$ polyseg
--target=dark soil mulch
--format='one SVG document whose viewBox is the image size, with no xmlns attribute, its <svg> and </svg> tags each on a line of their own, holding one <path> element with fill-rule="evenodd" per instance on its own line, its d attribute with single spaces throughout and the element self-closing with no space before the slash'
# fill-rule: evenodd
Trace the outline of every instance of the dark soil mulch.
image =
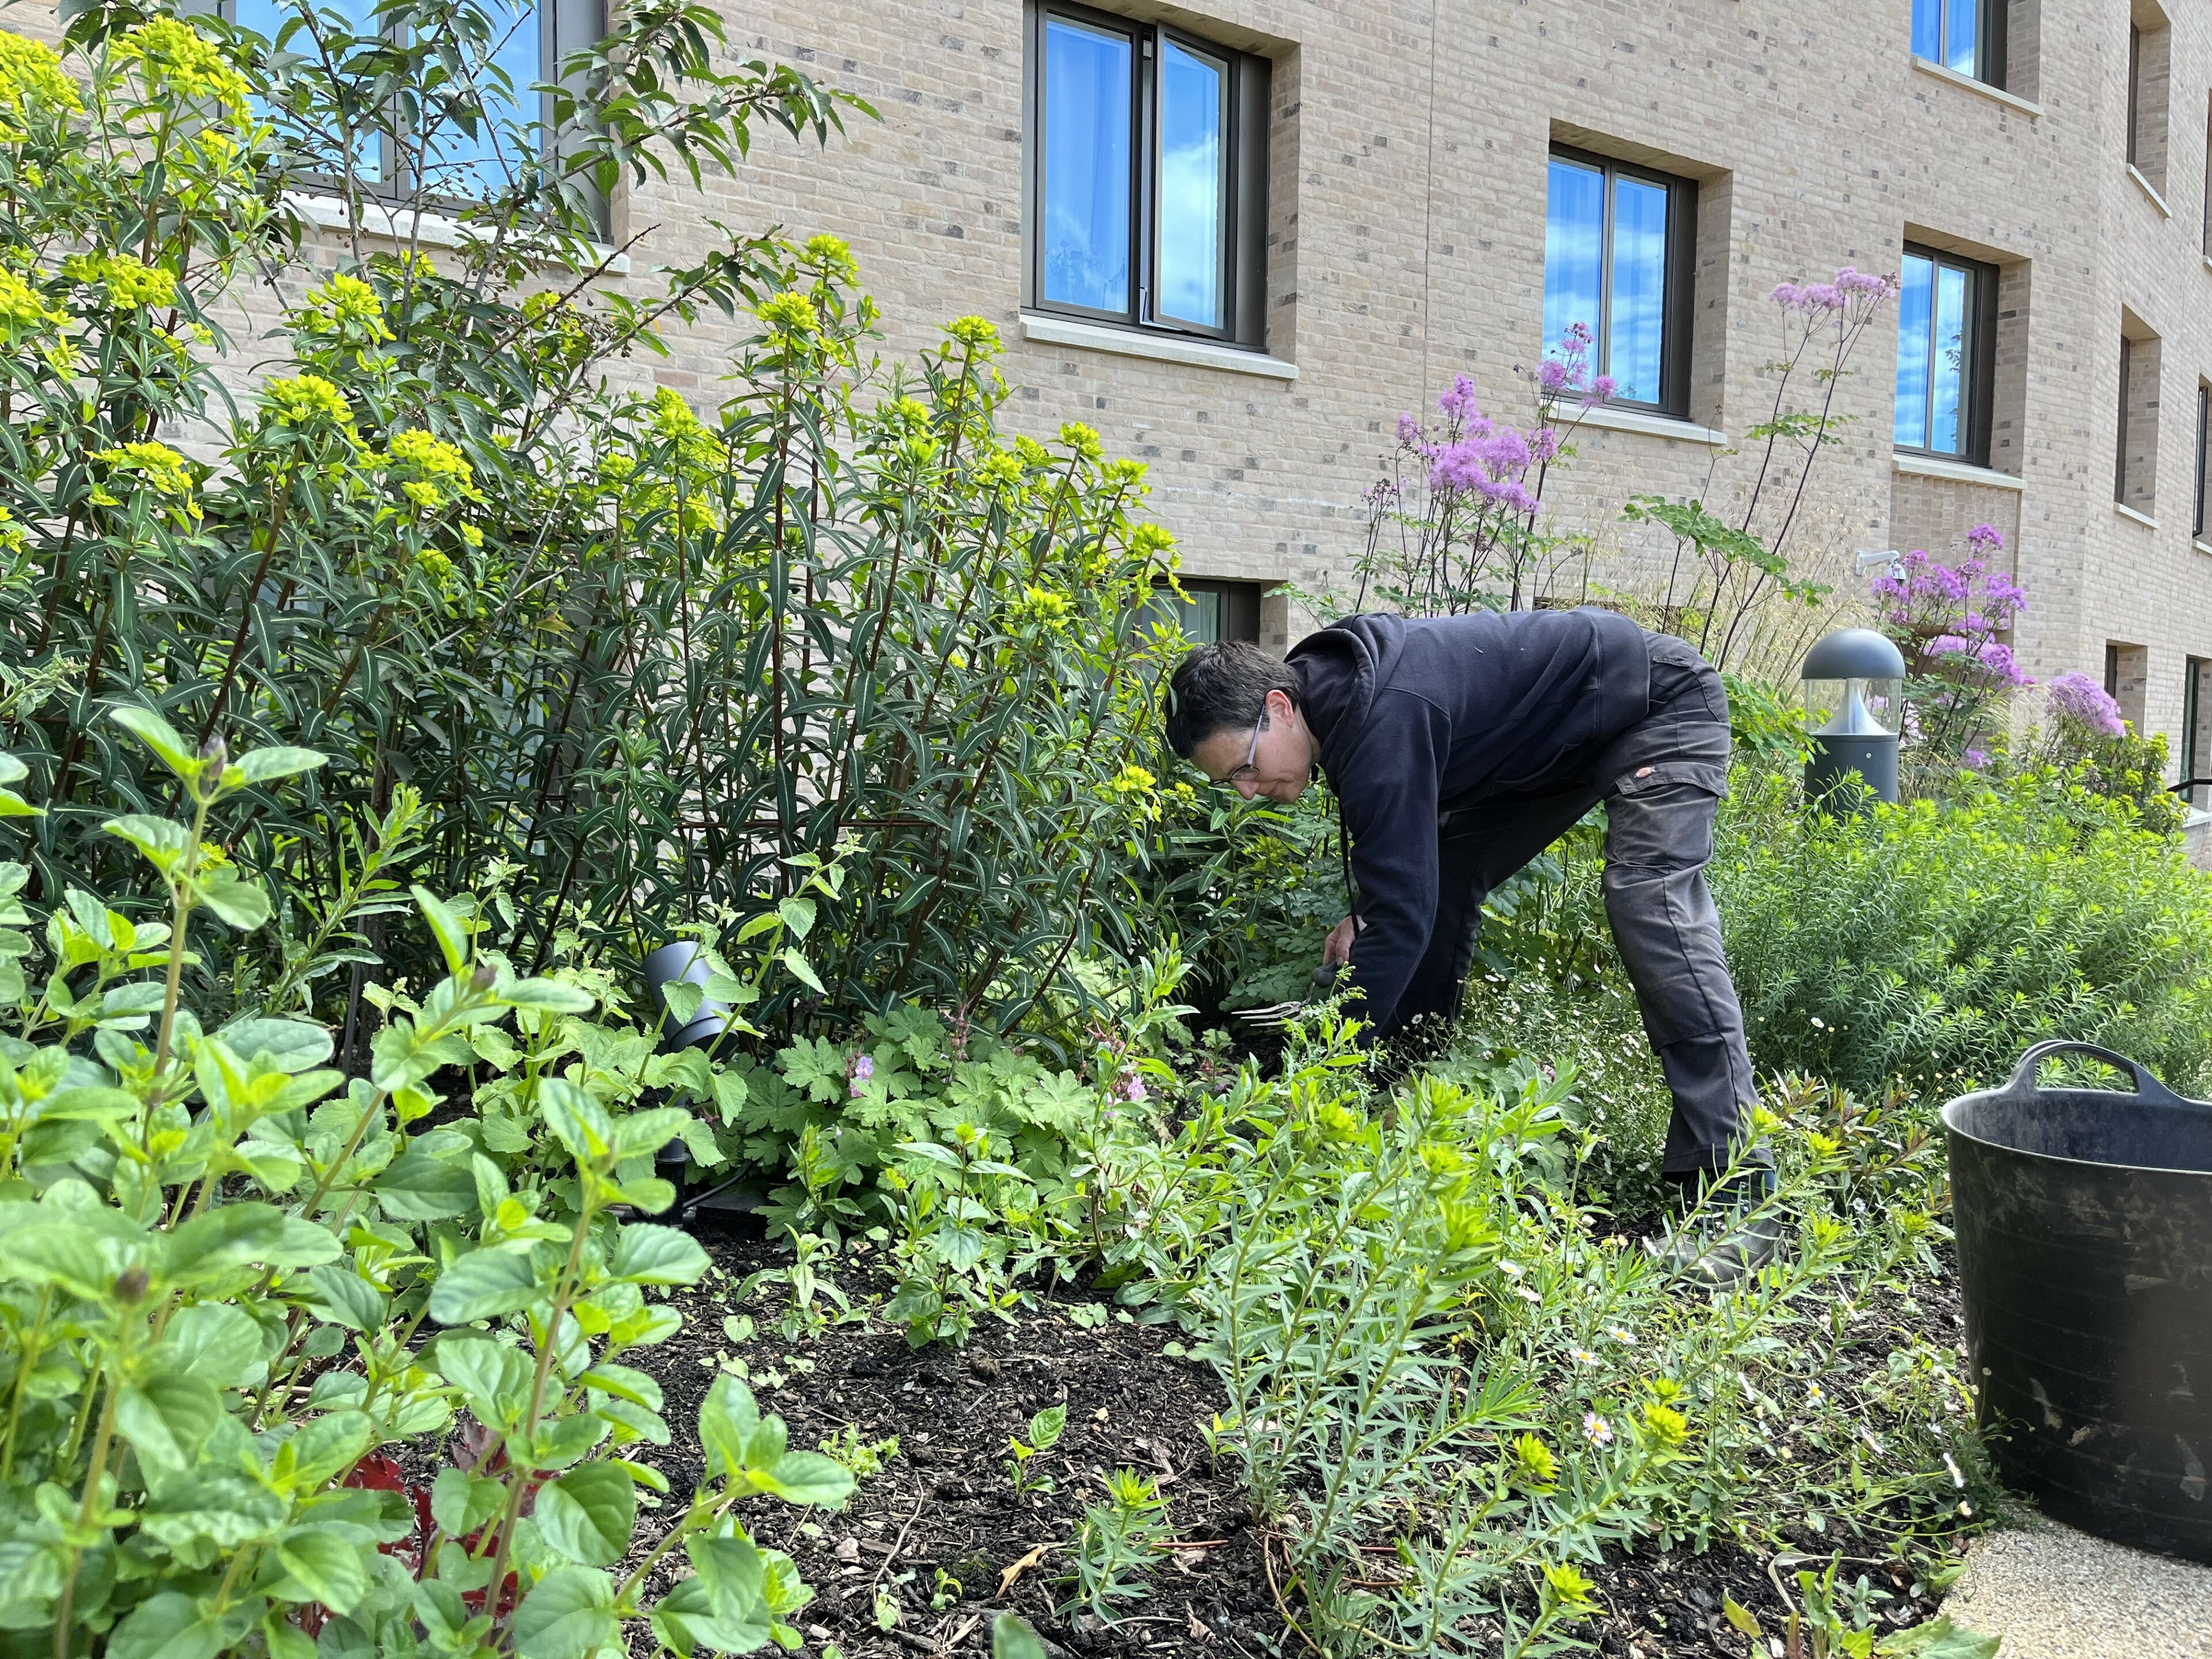
<svg viewBox="0 0 2212 1659">
<path fill-rule="evenodd" d="M 1054 1655 L 1280 1655 L 1303 1645 L 1284 1627 L 1231 1468 L 1213 1468 L 1199 1430 L 1224 1403 L 1211 1368 L 1180 1355 L 1176 1328 L 1128 1324 L 1115 1311 L 1089 1328 L 1070 1317 L 1080 1297 L 1007 1325 L 986 1318 L 966 1348 L 909 1349 L 902 1334 L 874 1321 L 841 1325 L 790 1344 L 774 1328 L 786 1293 L 772 1285 L 744 1309 L 757 1323 L 751 1340 L 738 1344 L 724 1330 L 739 1280 L 758 1267 L 785 1265 L 788 1253 L 757 1241 L 708 1239 L 718 1272 L 674 1301 L 687 1320 L 678 1338 L 644 1356 L 662 1382 L 677 1443 L 646 1451 L 671 1480 L 670 1509 L 682 1504 L 703 1472 L 691 1424 L 720 1367 L 742 1364 L 763 1409 L 786 1419 L 793 1447 L 811 1449 L 853 1425 L 864 1443 L 898 1437 L 898 1451 L 841 1514 L 805 1514 L 764 1499 L 744 1506 L 757 1540 L 791 1553 L 817 1598 L 797 1619 L 813 1650 L 831 1641 L 850 1659 L 987 1653 L 994 1613 L 1011 1607 L 1035 1624 Z M 1777 1567 L 1730 1543 L 1699 1553 L 1639 1546 L 1593 1574 L 1606 1615 L 1577 1633 L 1617 1659 L 1747 1655 L 1751 1644 L 1721 1618 L 1724 1591 L 1777 1633 L 1787 1612 L 1775 1578 L 1796 1592 L 1787 1557 Z M 1064 1618 L 1069 1543 L 1108 1471 L 1127 1466 L 1157 1478 L 1178 1547 L 1164 1553 L 1149 1595 L 1109 1626 L 1080 1611 Z M 1881 1367 L 1899 1322 L 1955 1341 L 1956 1288 L 1948 1272 L 1908 1305 L 1891 1297 L 1839 1377 Z M 1060 1402 L 1068 1407 L 1065 1436 L 1038 1463 L 1058 1490 L 1017 1498 L 1006 1470 L 1008 1437 L 1024 1436 L 1032 1413 Z M 1847 1567 L 1889 1593 L 1884 1626 L 1916 1622 L 1936 1610 L 1901 1564 L 1868 1561 Z M 1846 1544 L 1808 1532 L 1795 1541 L 1814 1565 Z M 884 1632 L 876 1619 L 878 1589 L 898 1606 L 898 1622 Z M 656 1571 L 655 1596 L 681 1566 L 674 1558 Z"/>
</svg>

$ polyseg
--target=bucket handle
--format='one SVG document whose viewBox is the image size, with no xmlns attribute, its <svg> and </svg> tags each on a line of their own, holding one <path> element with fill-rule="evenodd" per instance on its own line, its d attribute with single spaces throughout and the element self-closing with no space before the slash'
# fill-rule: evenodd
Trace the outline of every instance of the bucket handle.
<svg viewBox="0 0 2212 1659">
<path fill-rule="evenodd" d="M 2136 1097 L 2163 1103 L 2183 1103 L 2181 1098 L 2166 1087 L 2142 1064 L 2116 1052 L 2089 1042 L 2067 1039 L 2049 1039 L 2033 1045 L 2024 1053 L 2003 1093 L 2031 1097 L 2042 1093 L 2036 1078 L 2041 1061 L 2058 1053 L 2086 1054 L 2132 1076 Z"/>
</svg>

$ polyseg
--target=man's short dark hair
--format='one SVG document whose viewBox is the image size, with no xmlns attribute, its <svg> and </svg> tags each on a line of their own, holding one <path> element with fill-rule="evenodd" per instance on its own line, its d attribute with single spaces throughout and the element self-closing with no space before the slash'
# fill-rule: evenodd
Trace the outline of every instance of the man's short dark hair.
<svg viewBox="0 0 2212 1659">
<path fill-rule="evenodd" d="M 1224 641 L 1198 645 L 1188 654 L 1171 677 L 1166 700 L 1166 735 L 1172 748 L 1182 758 L 1189 759 L 1198 745 L 1221 731 L 1247 732 L 1259 725 L 1268 693 L 1280 690 L 1297 705 L 1299 696 L 1299 681 L 1288 665 L 1248 641 Z"/>
</svg>

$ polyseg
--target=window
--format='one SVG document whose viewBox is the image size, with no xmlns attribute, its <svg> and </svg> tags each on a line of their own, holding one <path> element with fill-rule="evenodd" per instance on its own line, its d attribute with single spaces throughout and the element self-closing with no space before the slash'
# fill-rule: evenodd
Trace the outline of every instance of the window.
<svg viewBox="0 0 2212 1659">
<path fill-rule="evenodd" d="M 473 137 L 447 118 L 419 142 L 403 143 L 404 130 L 397 112 L 390 126 L 367 138 L 355 167 L 358 179 L 389 197 L 424 196 L 458 200 L 495 193 L 508 185 L 522 157 L 514 150 L 515 128 L 550 129 L 550 94 L 532 91 L 532 87 L 556 79 L 561 58 L 599 40 L 605 33 L 603 0 L 473 0 L 491 31 L 478 65 L 477 92 L 483 109 Z M 183 9 L 212 12 L 273 42 L 287 21 L 300 15 L 295 0 L 203 0 Z M 379 33 L 375 0 L 322 0 L 319 11 L 336 11 L 357 35 Z M 313 46 L 301 31 L 289 44 L 289 50 L 307 56 Z"/>
<path fill-rule="evenodd" d="M 2138 732 L 2142 726 L 2148 683 L 2148 648 L 2140 645 L 2108 640 L 2106 646 L 2104 685 L 2106 694 L 2113 698 L 2123 718 Z"/>
<path fill-rule="evenodd" d="M 2212 456 L 2212 386 L 2200 381 L 2197 401 L 2197 420 L 2196 467 L 2193 495 L 2192 536 L 2202 542 L 2207 532 L 2207 501 L 2208 461 Z"/>
<path fill-rule="evenodd" d="M 1257 349 L 1264 346 L 1265 204 L 1268 72 L 1264 60 L 1213 46 L 1166 27 L 1043 4 L 1030 10 L 1030 234 L 1029 301 L 1033 307 L 1135 327 L 1203 336 Z"/>
<path fill-rule="evenodd" d="M 1547 195 L 1543 327 L 1546 350 L 1559 351 L 1569 329 L 1578 324 L 1589 330 L 1591 374 L 1610 375 L 1617 385 L 1613 400 L 1678 415 L 1686 411 L 1696 187 L 1692 182 L 1583 152 L 1554 146 L 1551 153 Z"/>
<path fill-rule="evenodd" d="M 1261 584 L 1180 578 L 1178 581 L 1187 599 L 1180 600 L 1164 586 L 1156 589 L 1149 607 L 1157 620 L 1176 622 L 1188 639 L 1203 643 L 1232 641 L 1259 642 Z"/>
<path fill-rule="evenodd" d="M 2124 143 L 2127 161 L 2154 190 L 2163 193 L 2166 187 L 2172 32 L 2166 16 L 2151 0 L 2131 0 L 2128 39 Z"/>
<path fill-rule="evenodd" d="M 1911 47 L 1914 55 L 1995 86 L 2003 86 L 2005 65 L 2005 27 L 2008 0 L 1913 0 Z"/>
<path fill-rule="evenodd" d="M 2212 672 L 2212 662 L 2193 656 L 2185 659 L 2179 782 L 2185 783 L 2205 775 L 2207 766 L 2212 766 L 2212 730 L 2206 729 L 2212 720 L 2212 698 L 2206 696 L 2206 677 Z M 2201 809 L 2206 805 L 2207 791 L 2203 785 L 2188 789 L 2185 798 L 2190 805 Z"/>
<path fill-rule="evenodd" d="M 1989 264 L 1906 244 L 1902 260 L 1893 441 L 1897 448 L 1987 465 L 1995 361 L 1996 271 Z"/>
<path fill-rule="evenodd" d="M 2160 435 L 2161 342 L 2130 313 L 2124 313 L 2118 364 L 2118 398 L 2115 468 L 2115 501 L 2145 518 L 2155 518 L 2155 479 Z"/>
</svg>

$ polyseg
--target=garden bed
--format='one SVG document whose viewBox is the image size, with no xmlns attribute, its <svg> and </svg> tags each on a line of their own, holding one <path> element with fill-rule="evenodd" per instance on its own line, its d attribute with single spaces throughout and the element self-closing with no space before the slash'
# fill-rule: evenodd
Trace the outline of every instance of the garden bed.
<svg viewBox="0 0 2212 1659">
<path fill-rule="evenodd" d="M 703 1472 L 692 1422 L 717 1371 L 736 1370 L 788 1425 L 793 1448 L 898 1441 L 841 1515 L 762 1504 L 746 1518 L 763 1544 L 788 1551 L 817 1597 L 796 1620 L 816 1653 L 832 1642 L 848 1659 L 988 1652 L 994 1613 L 1009 1607 L 1032 1621 L 1054 1650 L 1090 1655 L 1283 1653 L 1300 1646 L 1282 1620 L 1232 1463 L 1214 1466 L 1200 1431 L 1225 1403 L 1211 1367 L 1188 1355 L 1175 1325 L 1139 1325 L 1106 1303 L 1073 1297 L 1006 1325 L 987 1320 L 966 1348 L 910 1348 L 902 1332 L 859 1311 L 787 1341 L 775 1327 L 791 1297 L 778 1285 L 741 1298 L 749 1275 L 790 1265 L 790 1251 L 755 1239 L 710 1238 L 714 1269 L 700 1285 L 672 1297 L 686 1325 L 674 1340 L 642 1355 L 665 1389 L 674 1443 L 641 1452 L 670 1481 L 669 1512 L 678 1512 Z M 1577 1633 L 1617 1659 L 1674 1659 L 1749 1650 L 1722 1616 L 1724 1594 L 1778 1632 L 1794 1564 L 1724 1543 L 1702 1553 L 1644 1544 L 1592 1571 L 1605 1616 Z M 1108 1472 L 1130 1467 L 1157 1480 L 1175 1538 L 1143 1599 L 1110 1626 L 1084 1613 L 1063 1618 L 1066 1547 Z M 1947 1259 L 1942 1273 L 1884 1294 L 1837 1387 L 1876 1389 L 1892 1340 L 1913 1331 L 1947 1345 L 1957 1340 L 1956 1283 Z M 1060 1403 L 1068 1409 L 1063 1437 L 1036 1463 L 1057 1489 L 1017 1497 L 1007 1473 L 1009 1437 L 1025 1435 L 1033 1413 Z M 1847 1565 L 1881 1593 L 1885 1629 L 1930 1616 L 1937 1597 L 1905 1563 L 1866 1561 Z M 1814 1566 L 1850 1544 L 1799 1528 L 1792 1541 Z M 848 1270 L 841 1286 L 860 1309 L 873 1289 Z M 899 1613 L 888 1630 L 878 1623 L 878 1591 Z M 659 1529 L 646 1520 L 635 1553 L 641 1559 Z M 673 1581 L 672 1559 L 656 1569 L 655 1595 Z M 837 1311 L 820 1290 L 813 1304 L 824 1316 Z"/>
</svg>

